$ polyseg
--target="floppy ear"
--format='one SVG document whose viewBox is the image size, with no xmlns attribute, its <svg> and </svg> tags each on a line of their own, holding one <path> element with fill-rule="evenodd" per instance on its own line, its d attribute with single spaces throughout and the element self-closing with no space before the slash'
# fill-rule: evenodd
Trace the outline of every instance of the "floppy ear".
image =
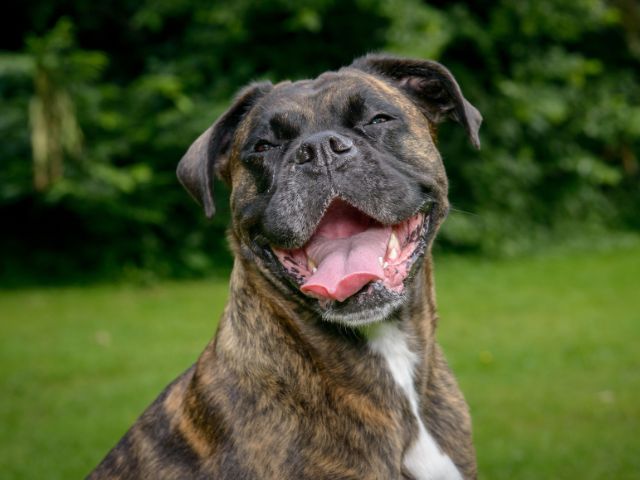
<svg viewBox="0 0 640 480">
<path fill-rule="evenodd" d="M 465 99 L 453 75 L 442 65 L 434 61 L 408 59 L 378 54 L 371 54 L 355 60 L 351 67 L 370 73 L 378 75 L 390 80 L 409 95 L 418 105 L 427 117 L 434 123 L 438 123 L 447 118 L 454 120 L 464 127 L 472 144 L 479 149 L 481 144 L 478 133 L 482 118 L 480 112 L 469 102 Z"/>
<path fill-rule="evenodd" d="M 224 176 L 233 139 L 238 125 L 260 98 L 272 89 L 272 85 L 269 81 L 250 85 L 241 91 L 230 108 L 211 126 L 194 141 L 180 161 L 177 168 L 177 175 L 179 180 L 189 193 L 204 209 L 206 217 L 210 218 L 215 214 L 215 208 L 213 194 L 213 186 L 214 174 L 220 177 Z"/>
</svg>

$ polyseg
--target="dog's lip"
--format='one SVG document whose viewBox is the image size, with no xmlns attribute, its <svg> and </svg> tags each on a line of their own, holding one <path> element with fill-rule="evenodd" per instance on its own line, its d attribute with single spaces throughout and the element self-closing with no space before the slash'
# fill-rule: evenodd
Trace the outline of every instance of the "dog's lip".
<svg viewBox="0 0 640 480">
<path fill-rule="evenodd" d="M 335 195 L 326 199 L 322 206 L 320 214 L 312 227 L 308 230 L 308 234 L 295 243 L 285 245 L 281 243 L 272 241 L 266 238 L 261 237 L 264 246 L 268 246 L 272 249 L 287 250 L 294 250 L 304 248 L 309 242 L 316 232 L 330 207 L 337 202 L 344 202 L 381 225 L 393 227 L 400 224 L 421 213 L 426 216 L 430 214 L 435 203 L 434 199 L 428 198 L 425 200 L 410 214 L 393 223 L 388 223 L 372 214 L 369 213 L 366 208 L 339 195 Z"/>
<path fill-rule="evenodd" d="M 414 214 L 397 223 L 387 227 L 393 233 L 389 238 L 384 255 L 377 258 L 384 274 L 372 275 L 370 281 L 365 278 L 360 282 L 365 285 L 342 296 L 334 296 L 321 289 L 322 294 L 318 295 L 310 288 L 303 292 L 298 289 L 306 286 L 307 281 L 315 272 L 315 260 L 307 254 L 307 248 L 313 234 L 301 248 L 285 249 L 272 244 L 268 247 L 286 276 L 292 280 L 300 293 L 306 293 L 305 297 L 316 297 L 321 307 L 325 308 L 336 302 L 342 302 L 352 297 L 362 298 L 366 291 L 376 283 L 392 292 L 402 292 L 406 281 L 411 275 L 417 259 L 423 255 L 435 202 L 428 200 L 418 207 Z M 314 234 L 324 218 L 331 204 L 330 201 L 315 229 Z M 359 210 L 363 214 L 378 225 L 383 226 L 378 221 Z M 401 233 L 402 248 L 398 243 L 398 237 Z M 393 249 L 394 241 L 396 246 L 395 255 L 390 254 Z"/>
<path fill-rule="evenodd" d="M 305 248 L 309 241 L 313 237 L 326 214 L 332 204 L 337 201 L 344 202 L 362 213 L 381 225 L 386 225 L 394 227 L 407 221 L 418 214 L 423 214 L 425 218 L 430 217 L 434 209 L 436 203 L 433 199 L 429 198 L 422 202 L 411 214 L 392 224 L 386 224 L 373 216 L 368 214 L 364 209 L 340 196 L 335 196 L 328 199 L 324 202 L 321 213 L 310 232 L 304 240 L 290 245 L 284 245 L 272 241 L 262 235 L 258 235 L 256 239 L 263 247 L 272 251 L 281 250 L 295 250 Z"/>
</svg>

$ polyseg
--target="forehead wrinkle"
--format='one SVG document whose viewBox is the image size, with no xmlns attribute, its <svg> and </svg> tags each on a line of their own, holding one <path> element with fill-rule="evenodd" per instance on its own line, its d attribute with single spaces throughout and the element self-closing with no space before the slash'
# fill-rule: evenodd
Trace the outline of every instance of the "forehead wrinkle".
<svg viewBox="0 0 640 480">
<path fill-rule="evenodd" d="M 246 138 L 250 131 L 261 123 L 276 116 L 280 116 L 295 125 L 295 121 L 291 121 L 295 115 L 300 115 L 308 126 L 328 114 L 344 114 L 348 108 L 350 98 L 362 97 L 366 101 L 366 97 L 370 95 L 383 101 L 390 102 L 402 109 L 411 120 L 411 130 L 422 128 L 428 122 L 416 105 L 398 88 L 373 75 L 355 69 L 345 68 L 337 72 L 326 72 L 315 79 L 292 82 L 287 80 L 276 84 L 272 92 L 261 99 L 249 113 L 243 122 L 241 137 Z M 369 87 L 366 95 L 363 95 L 363 84 Z M 274 113 L 269 115 L 270 110 Z"/>
<path fill-rule="evenodd" d="M 283 111 L 278 111 L 273 114 L 269 120 L 269 125 L 277 137 L 286 138 L 290 138 L 295 137 L 298 133 L 308 122 L 308 115 L 303 111 L 298 111 L 287 110 Z"/>
<path fill-rule="evenodd" d="M 328 108 L 333 112 L 341 112 L 348 109 L 348 105 L 351 100 L 360 97 L 366 102 L 366 98 L 370 97 L 381 101 L 391 103 L 400 108 L 414 120 L 418 120 L 422 115 L 414 103 L 402 92 L 394 86 L 376 77 L 357 70 L 345 69 L 337 73 L 324 74 L 317 78 L 314 83 L 318 82 L 313 89 L 314 93 L 310 96 L 313 100 L 314 112 L 322 111 Z M 370 88 L 363 92 L 363 84 Z"/>
<path fill-rule="evenodd" d="M 295 117 L 307 120 L 312 113 L 311 109 L 305 106 L 288 92 L 280 92 L 280 95 L 268 95 L 251 110 L 244 123 L 251 129 L 261 126 L 273 127 L 272 122 L 295 124 Z"/>
</svg>

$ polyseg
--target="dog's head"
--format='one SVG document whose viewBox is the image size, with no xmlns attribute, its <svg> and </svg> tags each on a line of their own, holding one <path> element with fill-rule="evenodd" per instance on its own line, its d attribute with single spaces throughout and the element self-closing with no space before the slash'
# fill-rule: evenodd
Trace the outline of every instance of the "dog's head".
<svg viewBox="0 0 640 480">
<path fill-rule="evenodd" d="M 482 116 L 463 96 L 457 82 L 446 68 L 435 62 L 369 55 L 338 71 L 325 73 L 315 79 L 275 84 L 259 83 L 245 87 L 229 110 L 195 141 L 178 165 L 178 178 L 193 197 L 204 207 L 207 216 L 213 216 L 213 180 L 216 175 L 231 184 L 232 231 L 246 257 L 250 257 L 283 294 L 290 296 L 328 320 L 356 326 L 386 318 L 404 302 L 407 290 L 436 231 L 448 209 L 446 173 L 433 139 L 436 124 L 448 118 L 458 122 L 466 131 L 473 145 L 479 147 L 478 131 Z"/>
</svg>

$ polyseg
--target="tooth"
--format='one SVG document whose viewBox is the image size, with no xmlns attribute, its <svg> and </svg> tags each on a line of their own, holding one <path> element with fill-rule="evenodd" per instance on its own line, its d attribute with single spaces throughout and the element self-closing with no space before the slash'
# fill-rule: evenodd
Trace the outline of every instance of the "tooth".
<svg viewBox="0 0 640 480">
<path fill-rule="evenodd" d="M 317 271 L 317 267 L 313 267 L 312 269 L 312 273 L 315 273 Z"/>
<path fill-rule="evenodd" d="M 316 266 L 315 262 L 309 257 L 307 260 L 307 268 L 313 272 L 317 269 Z"/>
<path fill-rule="evenodd" d="M 384 262 L 382 266 L 383 266 L 383 269 L 386 269 L 388 266 L 388 262 Z"/>
<path fill-rule="evenodd" d="M 383 261 L 383 257 L 378 257 L 379 264 L 382 266 L 384 262 Z"/>
<path fill-rule="evenodd" d="M 389 242 L 387 252 L 387 256 L 390 260 L 394 260 L 398 258 L 400 250 L 399 242 L 395 232 L 392 232 Z"/>
</svg>

